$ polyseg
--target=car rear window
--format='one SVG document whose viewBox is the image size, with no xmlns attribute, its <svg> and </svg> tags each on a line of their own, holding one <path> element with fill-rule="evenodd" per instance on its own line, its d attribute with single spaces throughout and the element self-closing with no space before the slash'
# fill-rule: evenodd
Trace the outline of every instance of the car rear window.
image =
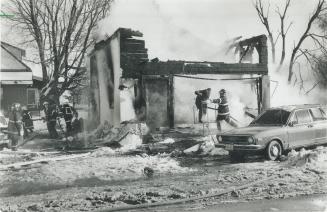
<svg viewBox="0 0 327 212">
<path fill-rule="evenodd" d="M 319 108 L 314 108 L 310 109 L 310 112 L 312 116 L 313 120 L 313 121 L 326 120 L 326 116 L 323 111 Z"/>
<path fill-rule="evenodd" d="M 311 117 L 308 110 L 300 110 L 295 112 L 295 118 L 294 116 L 295 120 L 294 119 L 295 123 L 296 124 L 301 124 L 308 123 L 312 121 L 311 118 Z"/>
</svg>

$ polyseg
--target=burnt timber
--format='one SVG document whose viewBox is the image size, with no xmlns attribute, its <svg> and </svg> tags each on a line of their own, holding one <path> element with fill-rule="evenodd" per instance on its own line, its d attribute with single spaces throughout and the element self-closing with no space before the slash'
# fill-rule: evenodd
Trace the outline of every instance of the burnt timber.
<svg viewBox="0 0 327 212">
<path fill-rule="evenodd" d="M 149 61 L 147 51 L 144 40 L 137 39 L 132 37 L 141 37 L 142 33 L 128 29 L 121 28 L 115 32 L 120 32 L 121 69 L 123 69 L 123 73 L 122 77 L 127 78 L 138 78 L 143 75 L 160 75 L 183 74 L 249 74 L 266 75 L 268 74 L 267 47 L 267 39 L 265 35 L 256 36 L 249 39 L 243 40 L 238 43 L 241 49 L 248 46 L 254 46 L 259 54 L 259 63 L 255 64 L 247 63 L 232 63 L 214 62 L 184 61 L 176 61 L 172 60 L 164 61 Z"/>
</svg>

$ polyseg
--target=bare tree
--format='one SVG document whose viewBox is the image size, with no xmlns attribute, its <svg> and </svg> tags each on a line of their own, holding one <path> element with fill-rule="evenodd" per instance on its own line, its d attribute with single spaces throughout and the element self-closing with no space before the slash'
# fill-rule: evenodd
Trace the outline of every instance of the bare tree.
<svg viewBox="0 0 327 212">
<path fill-rule="evenodd" d="M 293 67 L 295 63 L 300 57 L 304 56 L 308 60 L 313 60 L 313 55 L 312 50 L 302 50 L 301 46 L 306 39 L 309 38 L 313 41 L 318 48 L 313 50 L 314 51 L 318 50 L 323 53 L 327 55 L 327 51 L 326 46 L 327 35 L 321 35 L 313 33 L 311 31 L 313 23 L 320 18 L 322 12 L 326 10 L 325 5 L 325 0 L 319 0 L 313 13 L 310 17 L 307 25 L 305 29 L 298 42 L 294 46 L 292 50 L 291 56 L 289 64 L 288 82 L 290 83 L 292 79 L 293 73 Z M 286 0 L 284 8 L 281 10 L 277 5 L 276 13 L 278 14 L 280 21 L 280 30 L 275 41 L 273 40 L 273 36 L 274 37 L 270 28 L 268 19 L 270 4 L 267 10 L 267 14 L 264 13 L 264 9 L 263 7 L 262 0 L 257 0 L 254 6 L 256 10 L 261 22 L 266 28 L 271 45 L 273 63 L 275 62 L 276 46 L 279 37 L 281 37 L 282 43 L 281 56 L 277 70 L 281 70 L 280 69 L 285 60 L 286 54 L 286 37 L 289 30 L 292 24 L 292 21 L 286 28 L 285 20 L 288 10 L 290 6 L 291 0 Z M 321 21 L 321 25 L 327 26 L 327 21 Z"/>
<path fill-rule="evenodd" d="M 276 11 L 279 16 L 280 20 L 280 33 L 282 40 L 282 47 L 281 56 L 279 64 L 279 67 L 276 69 L 279 70 L 284 62 L 286 54 L 285 50 L 286 44 L 286 36 L 292 24 L 292 21 L 285 30 L 285 19 L 287 12 L 288 9 L 290 5 L 290 0 L 287 0 L 285 4 L 285 6 L 283 12 L 281 12 L 278 6 Z"/>
<path fill-rule="evenodd" d="M 93 44 L 92 33 L 96 27 L 97 23 L 108 14 L 112 0 L 48 0 L 44 1 L 38 0 L 10 0 L 10 5 L 8 9 L 14 16 L 10 19 L 15 25 L 19 29 L 25 34 L 25 44 L 35 47 L 38 53 L 38 62 L 41 67 L 45 85 L 41 92 L 41 97 L 45 98 L 52 94 L 55 98 L 55 101 L 58 101 L 63 92 L 67 90 L 72 90 L 82 85 L 81 81 L 85 78 L 84 59 L 87 49 Z"/>
<path fill-rule="evenodd" d="M 265 14 L 263 5 L 262 0 L 257 0 L 254 5 L 258 15 L 261 22 L 265 27 L 268 34 L 268 37 L 270 42 L 272 55 L 272 62 L 275 63 L 276 61 L 276 45 L 280 36 L 282 37 L 282 45 L 281 58 L 279 62 L 279 67 L 276 69 L 278 70 L 280 69 L 285 59 L 285 55 L 286 55 L 285 51 L 286 37 L 288 31 L 292 23 L 291 22 L 285 30 L 285 18 L 290 5 L 290 0 L 286 1 L 284 9 L 281 11 L 279 7 L 277 6 L 276 12 L 278 15 L 280 19 L 280 30 L 276 36 L 276 38 L 274 41 L 274 36 L 270 27 L 269 22 L 270 3 L 268 6 L 266 14 Z"/>
<path fill-rule="evenodd" d="M 263 7 L 262 0 L 257 0 L 254 5 L 255 8 L 257 12 L 259 18 L 262 24 L 263 24 L 267 31 L 270 44 L 271 44 L 271 48 L 272 58 L 273 63 L 275 63 L 275 54 L 276 56 L 275 50 L 276 44 L 278 37 L 275 42 L 272 32 L 270 28 L 269 20 L 270 4 L 269 5 L 266 14 Z"/>
<path fill-rule="evenodd" d="M 316 45 L 318 45 L 323 52 L 325 48 L 325 47 L 321 40 L 325 40 L 327 37 L 323 35 L 319 35 L 314 33 L 310 33 L 310 31 L 312 27 L 313 22 L 317 20 L 318 19 L 320 14 L 325 10 L 326 10 L 325 5 L 325 0 L 319 0 L 315 9 L 313 13 L 310 17 L 306 28 L 304 32 L 297 43 L 294 47 L 292 51 L 291 57 L 289 65 L 288 82 L 290 83 L 292 79 L 293 73 L 293 67 L 296 61 L 299 57 L 303 55 L 306 56 L 309 51 L 301 51 L 301 46 L 304 41 L 308 38 L 312 38 Z"/>
</svg>

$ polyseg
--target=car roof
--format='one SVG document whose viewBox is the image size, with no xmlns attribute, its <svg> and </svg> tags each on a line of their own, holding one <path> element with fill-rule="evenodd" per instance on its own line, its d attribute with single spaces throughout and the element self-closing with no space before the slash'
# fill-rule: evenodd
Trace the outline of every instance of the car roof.
<svg viewBox="0 0 327 212">
<path fill-rule="evenodd" d="M 267 110 L 272 110 L 279 109 L 287 111 L 291 111 L 297 109 L 306 109 L 320 107 L 327 107 L 327 105 L 319 104 L 302 104 L 300 105 L 288 105 L 273 107 L 272 107 Z"/>
</svg>

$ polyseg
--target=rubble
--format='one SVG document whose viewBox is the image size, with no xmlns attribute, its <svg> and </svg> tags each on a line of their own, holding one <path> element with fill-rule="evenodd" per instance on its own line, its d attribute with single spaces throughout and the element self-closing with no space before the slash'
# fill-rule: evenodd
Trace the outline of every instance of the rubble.
<svg viewBox="0 0 327 212">
<path fill-rule="evenodd" d="M 197 144 L 183 151 L 185 154 L 189 155 L 193 154 L 206 155 L 214 156 L 215 155 L 228 155 L 228 151 L 225 150 L 221 148 L 216 148 L 215 145 L 215 141 L 211 135 L 202 138 L 203 143 Z"/>
<path fill-rule="evenodd" d="M 115 127 L 110 124 L 107 121 L 100 125 L 94 130 L 88 133 L 85 132 L 77 134 L 72 141 L 67 141 L 68 139 L 63 140 L 67 142 L 70 149 L 87 148 L 98 146 L 109 146 L 113 148 L 120 148 L 120 152 L 121 151 L 125 152 L 131 149 L 135 149 L 138 146 L 142 144 L 143 138 L 148 133 L 148 129 L 145 123 L 141 123 L 123 122 L 119 127 Z"/>
<path fill-rule="evenodd" d="M 201 145 L 199 144 L 197 144 L 183 151 L 185 154 L 194 154 L 199 152 L 200 150 Z"/>
</svg>

